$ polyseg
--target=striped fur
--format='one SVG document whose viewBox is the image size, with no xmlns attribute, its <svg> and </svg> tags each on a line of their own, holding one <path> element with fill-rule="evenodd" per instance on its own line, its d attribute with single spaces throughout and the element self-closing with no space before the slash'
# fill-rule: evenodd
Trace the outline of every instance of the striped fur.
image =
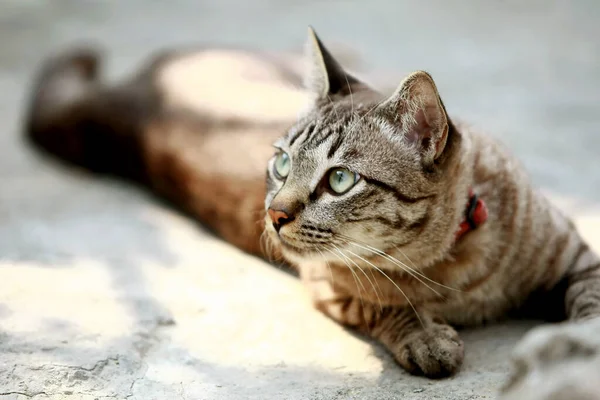
<svg viewBox="0 0 600 400">
<path fill-rule="evenodd" d="M 382 97 L 346 74 L 317 39 L 313 37 L 311 54 L 324 54 L 312 61 L 321 67 L 321 77 L 313 71 L 312 78 L 321 81 L 308 86 L 318 88 L 314 107 L 276 145 L 291 157 L 291 172 L 283 181 L 270 171 L 266 206 L 288 209 L 290 204 L 302 204 L 293 221 L 275 232 L 268 218 L 266 225 L 273 241 L 279 244 L 285 257 L 296 262 L 307 285 L 315 287 L 313 294 L 317 308 L 340 323 L 354 327 L 379 339 L 407 370 L 435 377 L 451 374 L 461 365 L 464 345 L 451 325 L 472 325 L 495 320 L 524 305 L 533 293 L 550 292 L 566 279 L 565 310 L 554 310 L 555 314 L 566 314 L 572 319 L 589 318 L 600 314 L 600 262 L 582 240 L 572 223 L 532 187 L 523 167 L 499 143 L 449 120 L 431 77 L 421 72 L 410 75 L 391 98 Z M 489 210 L 489 222 L 455 242 L 455 232 L 463 216 L 469 188 L 473 188 L 486 202 Z M 348 192 L 339 196 L 319 192 L 319 186 L 329 170 L 339 165 L 356 172 L 363 178 Z M 308 233 L 316 228 L 328 233 L 316 239 Z"/>
<path fill-rule="evenodd" d="M 108 172 L 135 180 L 178 205 L 244 251 L 276 258 L 281 255 L 298 270 L 318 309 L 335 320 L 380 340 L 407 371 L 432 377 L 448 376 L 460 369 L 464 347 L 453 326 L 475 325 L 505 317 L 515 310 L 553 318 L 588 319 L 600 315 L 600 260 L 580 238 L 573 224 L 533 188 L 522 166 L 497 142 L 448 117 L 430 75 L 421 72 L 410 75 L 390 98 L 383 96 L 343 70 L 315 35 L 311 35 L 309 50 L 312 68 L 307 80 L 309 106 L 303 110 L 293 109 L 285 119 L 286 107 L 277 107 L 277 117 L 269 118 L 269 102 L 283 100 L 287 81 L 300 80 L 296 73 L 275 59 L 245 52 L 242 59 L 254 68 L 283 69 L 263 90 L 254 84 L 270 79 L 263 73 L 248 77 L 253 91 L 229 104 L 218 105 L 218 113 L 210 111 L 215 102 L 189 100 L 194 90 L 179 98 L 171 80 L 164 80 L 163 70 L 189 71 L 190 67 L 172 69 L 187 53 L 161 56 L 133 80 L 114 86 L 99 83 L 97 56 L 89 52 L 67 54 L 47 62 L 36 85 L 26 124 L 27 135 L 37 146 L 65 160 L 99 172 Z M 489 220 L 457 241 L 454 235 L 462 218 L 470 187 L 488 204 Z M 361 177 L 348 192 L 337 197 L 328 185 L 327 174 L 334 167 L 345 167 Z M 291 157 L 291 172 L 284 180 L 275 175 L 272 143 Z M 277 233 L 266 211 L 276 206 L 295 214 Z M 263 96 L 248 110 L 234 112 L 247 99 Z M 214 70 L 223 85 L 241 80 Z M 288 98 L 296 104 L 299 91 L 295 87 Z M 269 240 L 261 244 L 262 229 Z M 236 59 L 234 50 L 226 57 Z"/>
</svg>

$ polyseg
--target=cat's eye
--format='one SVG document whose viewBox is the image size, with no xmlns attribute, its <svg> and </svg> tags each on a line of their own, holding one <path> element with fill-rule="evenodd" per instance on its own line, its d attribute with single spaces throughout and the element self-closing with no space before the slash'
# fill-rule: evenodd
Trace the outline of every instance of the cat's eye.
<svg viewBox="0 0 600 400">
<path fill-rule="evenodd" d="M 359 176 L 355 173 L 344 168 L 336 168 L 330 171 L 329 178 L 329 185 L 332 190 L 337 194 L 344 194 L 353 187 L 358 180 Z"/>
<path fill-rule="evenodd" d="M 275 160 L 274 167 L 275 172 L 276 176 L 282 179 L 286 178 L 289 173 L 291 164 L 290 161 L 289 156 L 285 151 L 280 151 L 277 155 Z"/>
</svg>

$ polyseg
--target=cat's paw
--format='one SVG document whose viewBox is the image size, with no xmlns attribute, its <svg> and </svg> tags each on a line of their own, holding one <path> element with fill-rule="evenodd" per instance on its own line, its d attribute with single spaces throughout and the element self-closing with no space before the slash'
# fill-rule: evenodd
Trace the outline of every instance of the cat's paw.
<svg viewBox="0 0 600 400">
<path fill-rule="evenodd" d="M 590 321 L 587 323 L 567 323 L 540 327 L 534 329 L 526 335 L 516 347 L 513 353 L 514 359 L 531 368 L 539 366 L 562 362 L 574 358 L 586 358 L 600 353 L 600 341 L 597 334 L 600 330 L 600 318 L 596 321 Z"/>
<path fill-rule="evenodd" d="M 394 354 L 397 361 L 401 366 L 409 372 L 416 375 L 423 375 L 430 378 L 442 378 L 450 376 L 457 372 L 460 368 L 462 364 L 464 356 L 464 345 L 458 334 L 451 326 L 447 325 L 436 324 L 426 329 L 412 333 L 402 340 L 402 343 Z"/>
<path fill-rule="evenodd" d="M 571 399 L 589 398 L 584 396 L 588 393 L 594 393 L 600 396 L 600 386 L 588 387 L 591 382 L 597 382 L 589 372 L 597 370 L 600 362 L 600 318 L 579 323 L 566 323 L 535 328 L 524 337 L 515 348 L 513 352 L 513 372 L 503 390 L 505 399 L 519 399 L 523 398 L 540 399 L 551 398 L 553 394 L 560 393 L 564 390 L 569 390 Z M 573 391 L 574 386 L 579 389 Z"/>
</svg>

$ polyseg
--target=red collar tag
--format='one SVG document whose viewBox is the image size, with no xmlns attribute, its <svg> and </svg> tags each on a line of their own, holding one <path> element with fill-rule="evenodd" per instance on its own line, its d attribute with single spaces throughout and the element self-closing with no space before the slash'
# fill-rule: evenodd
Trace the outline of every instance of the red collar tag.
<svg viewBox="0 0 600 400">
<path fill-rule="evenodd" d="M 464 235 L 470 231 L 475 229 L 484 223 L 485 223 L 488 217 L 488 210 L 485 202 L 481 199 L 470 188 L 469 195 L 469 199 L 465 209 L 463 221 L 460 223 L 458 231 L 456 233 L 456 240 L 459 240 Z"/>
</svg>

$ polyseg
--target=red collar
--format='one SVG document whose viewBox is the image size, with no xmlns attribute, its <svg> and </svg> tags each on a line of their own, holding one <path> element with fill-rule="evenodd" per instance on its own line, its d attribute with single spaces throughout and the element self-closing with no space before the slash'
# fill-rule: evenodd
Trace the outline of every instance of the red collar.
<svg viewBox="0 0 600 400">
<path fill-rule="evenodd" d="M 456 233 L 456 241 L 457 241 L 470 231 L 476 229 L 486 221 L 488 217 L 488 210 L 484 201 L 477 196 L 471 188 L 469 191 L 469 198 L 465 209 L 463 221 L 460 223 L 458 231 Z"/>
</svg>

